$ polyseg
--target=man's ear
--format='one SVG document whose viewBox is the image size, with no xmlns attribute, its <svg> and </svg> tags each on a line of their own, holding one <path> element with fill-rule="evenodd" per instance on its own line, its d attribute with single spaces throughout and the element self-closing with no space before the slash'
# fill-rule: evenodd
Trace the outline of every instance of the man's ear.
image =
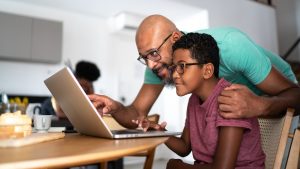
<svg viewBox="0 0 300 169">
<path fill-rule="evenodd" d="M 214 74 L 214 65 L 212 63 L 208 63 L 202 66 L 205 66 L 203 67 L 204 71 L 203 77 L 205 78 L 203 79 L 208 79 L 212 77 Z"/>
<path fill-rule="evenodd" d="M 173 32 L 171 38 L 172 36 L 171 40 L 173 44 L 178 40 L 180 39 L 182 33 L 179 31 L 175 31 Z"/>
</svg>

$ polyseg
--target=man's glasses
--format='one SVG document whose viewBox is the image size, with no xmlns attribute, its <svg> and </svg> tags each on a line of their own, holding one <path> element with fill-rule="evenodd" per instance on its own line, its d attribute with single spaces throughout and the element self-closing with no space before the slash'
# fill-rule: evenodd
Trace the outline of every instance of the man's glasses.
<svg viewBox="0 0 300 169">
<path fill-rule="evenodd" d="M 187 66 L 194 65 L 204 65 L 201 63 L 177 63 L 179 64 L 172 65 L 168 67 L 168 71 L 169 70 L 172 75 L 176 69 L 176 71 L 178 74 L 183 74 L 185 69 L 186 69 Z"/>
<path fill-rule="evenodd" d="M 145 65 L 147 65 L 148 60 L 150 60 L 156 62 L 160 60 L 161 59 L 161 55 L 159 53 L 160 48 L 164 45 L 167 40 L 171 37 L 172 33 L 170 34 L 165 38 L 160 46 L 156 49 L 151 50 L 151 51 L 144 55 L 140 54 L 138 58 L 136 59 L 140 62 Z"/>
</svg>

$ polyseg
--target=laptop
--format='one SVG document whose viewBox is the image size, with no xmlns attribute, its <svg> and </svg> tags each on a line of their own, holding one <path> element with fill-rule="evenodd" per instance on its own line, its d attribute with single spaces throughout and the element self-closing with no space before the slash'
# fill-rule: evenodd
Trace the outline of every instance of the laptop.
<svg viewBox="0 0 300 169">
<path fill-rule="evenodd" d="M 53 75 L 48 78 L 44 81 L 45 84 L 56 100 L 76 130 L 78 132 L 86 135 L 112 139 L 115 138 L 127 138 L 148 137 L 163 136 L 180 135 L 182 132 L 162 131 L 149 131 L 145 132 L 141 130 L 110 130 L 103 120 L 101 116 L 91 102 L 80 85 L 70 69 L 66 67 L 57 72 Z"/>
</svg>

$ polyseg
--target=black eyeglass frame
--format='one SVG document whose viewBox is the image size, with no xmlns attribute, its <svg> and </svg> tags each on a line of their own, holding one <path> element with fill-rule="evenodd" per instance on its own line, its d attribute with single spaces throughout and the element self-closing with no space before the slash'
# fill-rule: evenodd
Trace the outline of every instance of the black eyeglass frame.
<svg viewBox="0 0 300 169">
<path fill-rule="evenodd" d="M 180 63 L 174 64 L 168 67 L 168 71 L 169 70 L 172 75 L 176 69 L 176 71 L 177 73 L 181 75 L 185 73 L 184 72 L 187 67 L 187 66 L 196 65 L 205 65 L 202 63 L 188 63 L 182 62 L 184 63 Z"/>
<path fill-rule="evenodd" d="M 159 53 L 160 48 L 161 48 L 172 35 L 174 33 L 172 33 L 168 35 L 163 41 L 161 45 L 159 45 L 159 47 L 155 49 L 153 49 L 146 54 L 145 55 L 139 54 L 139 55 L 137 59 L 139 62 L 145 65 L 147 65 L 147 60 L 150 60 L 156 62 L 160 60 L 161 59 L 161 55 Z M 152 56 L 155 52 L 156 53 L 155 55 L 157 56 L 153 57 Z"/>
</svg>

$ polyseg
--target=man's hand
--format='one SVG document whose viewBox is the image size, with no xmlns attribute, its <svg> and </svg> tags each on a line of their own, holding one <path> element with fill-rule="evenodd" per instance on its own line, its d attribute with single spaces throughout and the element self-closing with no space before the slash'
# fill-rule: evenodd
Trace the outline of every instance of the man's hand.
<svg viewBox="0 0 300 169">
<path fill-rule="evenodd" d="M 138 128 L 140 128 L 144 131 L 151 130 L 156 130 L 163 131 L 167 130 L 165 128 L 167 124 L 166 122 L 163 122 L 160 124 L 155 123 L 149 120 L 145 117 L 143 116 L 139 116 L 141 117 L 137 117 L 139 118 L 135 120 L 132 120 L 133 123 L 138 125 Z"/>
<path fill-rule="evenodd" d="M 102 95 L 92 94 L 93 95 L 88 95 L 89 98 L 97 110 L 101 115 L 102 116 L 104 114 L 111 114 L 115 112 L 120 108 L 121 104 L 118 102 L 106 96 Z"/>
<path fill-rule="evenodd" d="M 232 85 L 228 87 L 223 90 L 218 98 L 219 106 L 220 113 L 222 117 L 227 118 L 248 118 L 255 117 L 259 116 L 263 114 L 264 107 L 265 105 L 262 98 L 256 95 L 245 86 L 243 85 L 236 84 L 232 84 Z"/>
</svg>

